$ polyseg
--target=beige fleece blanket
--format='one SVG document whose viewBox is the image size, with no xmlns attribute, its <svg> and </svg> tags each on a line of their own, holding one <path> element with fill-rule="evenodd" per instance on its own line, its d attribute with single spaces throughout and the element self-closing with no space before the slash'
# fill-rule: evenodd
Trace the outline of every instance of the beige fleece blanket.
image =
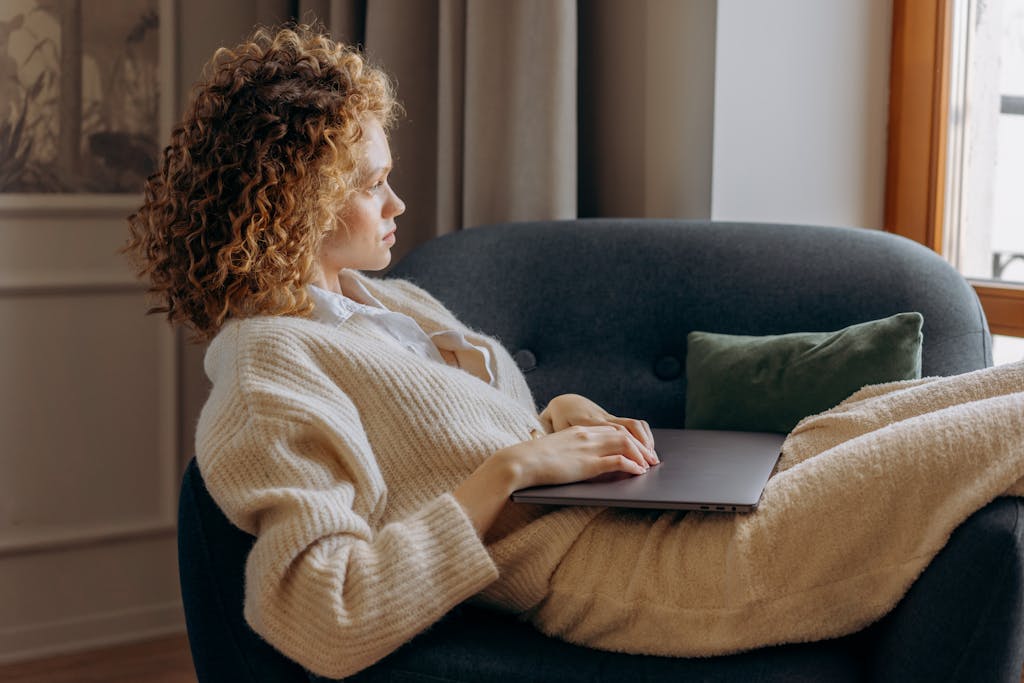
<svg viewBox="0 0 1024 683">
<path fill-rule="evenodd" d="M 579 643 L 610 650 L 677 656 L 718 655 L 766 645 L 834 637 L 860 630 L 892 609 L 958 526 L 972 513 L 1000 495 L 1024 495 L 1024 362 L 961 375 L 866 387 L 830 411 L 803 420 L 786 439 L 777 473 L 770 479 L 758 511 L 738 515 L 605 511 L 586 529 L 555 572 L 548 597 L 530 616 L 543 631 Z"/>
</svg>

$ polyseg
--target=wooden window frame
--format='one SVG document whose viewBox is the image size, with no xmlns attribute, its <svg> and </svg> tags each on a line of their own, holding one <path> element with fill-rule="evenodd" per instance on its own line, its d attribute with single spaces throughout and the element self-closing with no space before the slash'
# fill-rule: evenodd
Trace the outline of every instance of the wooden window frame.
<svg viewBox="0 0 1024 683">
<path fill-rule="evenodd" d="M 908 237 L 942 254 L 946 153 L 949 105 L 951 0 L 894 0 L 893 9 L 888 142 L 884 221 L 885 230 Z M 1024 285 L 998 283 L 991 281 L 969 280 L 980 298 L 992 334 L 1024 336 Z"/>
</svg>

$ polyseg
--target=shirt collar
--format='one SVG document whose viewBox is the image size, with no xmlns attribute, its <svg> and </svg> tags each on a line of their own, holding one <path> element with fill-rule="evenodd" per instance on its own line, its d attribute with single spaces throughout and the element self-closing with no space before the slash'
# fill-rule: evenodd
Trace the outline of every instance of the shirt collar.
<svg viewBox="0 0 1024 683">
<path fill-rule="evenodd" d="M 342 290 L 346 296 L 358 302 L 380 309 L 388 310 L 376 297 L 372 295 L 362 282 L 356 275 L 354 271 L 348 270 L 342 270 L 339 275 L 339 280 Z"/>
<path fill-rule="evenodd" d="M 314 303 L 312 318 L 317 321 L 332 324 L 342 324 L 356 313 L 380 314 L 389 311 L 377 298 L 373 296 L 352 271 L 342 270 L 339 276 L 339 280 L 342 290 L 341 294 L 310 284 L 307 289 Z"/>
</svg>

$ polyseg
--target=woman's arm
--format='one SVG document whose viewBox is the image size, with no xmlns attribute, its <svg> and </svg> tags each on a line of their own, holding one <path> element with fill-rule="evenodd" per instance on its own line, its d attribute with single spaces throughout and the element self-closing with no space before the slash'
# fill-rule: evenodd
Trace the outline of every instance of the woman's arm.
<svg viewBox="0 0 1024 683">
<path fill-rule="evenodd" d="M 650 450 L 622 426 L 615 424 L 602 424 L 595 426 L 573 426 L 541 438 L 523 442 L 499 450 L 472 473 L 453 493 L 481 537 L 492 525 L 513 491 L 532 486 L 567 483 L 586 479 L 606 473 L 619 471 L 640 475 L 649 470 Z"/>
<path fill-rule="evenodd" d="M 375 663 L 496 579 L 498 572 L 465 509 L 449 494 L 441 494 L 408 515 L 373 530 L 368 520 L 376 511 L 372 491 L 383 487 L 372 467 L 361 467 L 363 445 L 354 415 L 352 430 L 329 432 L 297 420 L 250 414 L 243 428 L 227 439 L 204 439 L 200 463 L 209 491 L 231 520 L 257 537 L 246 563 L 245 618 L 253 629 L 282 652 L 309 670 L 329 678 L 344 678 Z M 354 435 L 351 441 L 341 442 L 344 434 Z M 333 418 L 347 417 L 340 410 Z"/>
<path fill-rule="evenodd" d="M 230 521 L 257 538 L 246 561 L 245 618 L 252 628 L 281 652 L 314 673 L 340 679 L 373 664 L 415 636 L 462 601 L 484 589 L 498 577 L 498 571 L 473 522 L 450 493 L 442 492 L 379 523 L 387 513 L 388 487 L 369 442 L 359 409 L 313 355 L 303 355 L 308 331 L 288 320 L 254 318 L 226 328 L 211 344 L 205 361 L 213 386 L 197 427 L 197 459 L 209 492 Z"/>
</svg>

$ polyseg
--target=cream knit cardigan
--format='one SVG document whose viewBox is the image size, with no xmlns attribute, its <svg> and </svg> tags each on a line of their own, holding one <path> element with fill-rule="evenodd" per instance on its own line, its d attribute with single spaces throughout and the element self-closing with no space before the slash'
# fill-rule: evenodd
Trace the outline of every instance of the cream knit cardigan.
<svg viewBox="0 0 1024 683">
<path fill-rule="evenodd" d="M 506 350 L 496 341 L 466 328 L 434 299 L 408 282 L 358 277 L 387 308 L 412 316 L 427 332 L 461 330 L 469 343 L 485 346 L 496 360 L 494 388 L 464 370 L 417 356 L 357 315 L 338 327 L 294 317 L 260 317 L 229 322 L 210 344 L 204 366 L 214 386 L 197 425 L 197 461 L 212 497 L 234 524 L 258 538 L 247 562 L 245 616 L 253 629 L 286 655 L 321 676 L 344 677 L 375 663 L 470 596 L 521 611 L 539 603 L 557 564 L 598 508 L 540 508 L 509 503 L 483 544 L 451 492 L 495 450 L 530 438 L 531 429 L 542 429 L 526 380 Z"/>
<path fill-rule="evenodd" d="M 831 411 L 805 419 L 786 440 L 778 474 L 770 480 L 758 512 L 738 515 L 610 510 L 586 507 L 544 508 L 509 503 L 482 544 L 451 492 L 489 455 L 541 428 L 525 379 L 501 344 L 464 327 L 432 297 L 409 283 L 357 276 L 387 308 L 411 315 L 428 334 L 443 329 L 463 330 L 469 343 L 485 345 L 497 359 L 494 388 L 460 369 L 419 357 L 357 317 L 336 328 L 296 317 L 255 318 L 228 323 L 209 347 L 205 365 L 214 387 L 198 425 L 197 458 L 209 491 L 233 523 L 258 538 L 247 562 L 245 616 L 255 631 L 288 656 L 319 675 L 342 678 L 375 663 L 469 596 L 519 613 L 549 634 L 603 649 L 678 656 L 703 656 L 851 633 L 890 610 L 965 517 L 1000 494 L 1024 492 L 1024 363 L 952 377 L 869 387 Z"/>
</svg>

